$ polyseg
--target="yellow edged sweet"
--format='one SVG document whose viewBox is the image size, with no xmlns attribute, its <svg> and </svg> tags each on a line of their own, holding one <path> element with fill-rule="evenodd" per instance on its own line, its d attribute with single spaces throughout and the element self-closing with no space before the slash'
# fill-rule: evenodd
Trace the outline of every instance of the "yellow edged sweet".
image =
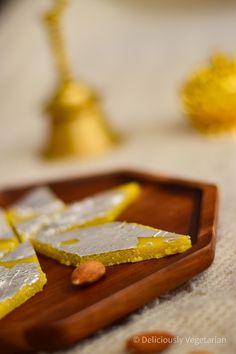
<svg viewBox="0 0 236 354">
<path fill-rule="evenodd" d="M 31 219 L 38 216 L 46 214 L 46 215 L 54 213 L 60 211 L 64 208 L 64 203 L 47 187 L 39 187 L 31 190 L 19 200 L 14 204 L 9 207 L 8 212 L 8 216 L 13 223 Z"/>
<path fill-rule="evenodd" d="M 42 271 L 34 250 L 30 242 L 27 241 L 22 243 L 2 258 L 0 260 L 0 319 L 13 310 L 25 302 L 39 291 L 41 291 L 46 283 L 46 276 Z"/>
<path fill-rule="evenodd" d="M 132 182 L 116 187 L 104 192 L 98 193 L 90 197 L 85 198 L 80 201 L 72 203 L 64 210 L 54 218 L 54 221 L 48 226 L 52 229 L 58 231 L 63 231 L 77 229 L 77 228 L 100 224 L 115 220 L 125 209 L 129 205 L 139 196 L 141 189 L 139 184 L 135 182 Z"/>
<path fill-rule="evenodd" d="M 55 217 L 60 211 L 64 209 L 65 205 L 49 188 L 45 187 L 39 187 L 33 189 L 27 193 L 19 200 L 14 204 L 9 207 L 7 211 L 7 217 L 10 223 L 14 228 L 21 241 L 24 241 L 29 239 L 37 232 L 42 228 L 50 223 L 52 217 Z"/>
<path fill-rule="evenodd" d="M 16 236 L 14 233 L 14 232 L 8 223 L 6 217 L 5 212 L 1 207 L 0 210 L 0 258 L 1 258 L 7 253 L 18 245 L 18 241 Z"/>
<path fill-rule="evenodd" d="M 104 192 L 98 193 L 93 196 L 85 198 L 80 201 L 72 203 L 67 206 L 51 193 L 51 191 L 44 187 L 35 189 L 29 193 L 8 210 L 8 217 L 21 241 L 24 241 L 32 238 L 42 229 L 46 227 L 50 227 L 61 231 L 74 229 L 81 227 L 103 223 L 114 220 L 125 208 L 137 198 L 140 192 L 140 188 L 139 183 L 131 182 L 109 190 Z"/>
<path fill-rule="evenodd" d="M 32 240 L 36 250 L 41 253 L 57 260 L 64 264 L 77 266 L 79 264 L 92 259 L 99 261 L 106 265 L 110 266 L 116 264 L 142 261 L 147 259 L 160 258 L 170 255 L 184 252 L 191 247 L 191 240 L 189 236 L 176 234 L 171 232 L 164 231 L 133 223 L 119 222 L 112 222 L 104 224 L 93 226 L 65 232 L 60 232 L 50 229 L 41 232 Z"/>
</svg>

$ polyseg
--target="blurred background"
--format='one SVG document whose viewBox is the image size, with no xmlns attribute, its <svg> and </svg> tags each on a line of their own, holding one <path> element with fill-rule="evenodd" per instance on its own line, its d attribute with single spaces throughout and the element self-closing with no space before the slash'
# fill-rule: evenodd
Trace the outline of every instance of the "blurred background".
<svg viewBox="0 0 236 354">
<path fill-rule="evenodd" d="M 0 76 L 0 185 L 9 185 L 26 182 L 32 179 L 46 179 L 122 166 L 133 166 L 153 169 L 167 173 L 204 177 L 200 171 L 205 166 L 205 176 L 215 179 L 212 169 L 218 168 L 218 160 L 213 160 L 210 172 L 207 160 L 223 149 L 227 155 L 233 153 L 232 147 L 236 143 L 230 138 L 225 138 L 209 140 L 193 131 L 184 117 L 180 103 L 179 90 L 187 75 L 201 64 L 205 63 L 212 51 L 219 49 L 231 54 L 236 52 L 236 42 L 234 36 L 236 25 L 236 3 L 232 0 L 221 1 L 214 0 L 196 1 L 192 0 L 120 1 L 99 0 L 71 1 L 63 17 L 64 33 L 67 49 L 75 75 L 97 90 L 102 99 L 102 104 L 111 125 L 123 138 L 122 143 L 101 156 L 52 162 L 44 161 L 39 154 L 40 149 L 44 146 L 48 129 L 48 121 L 43 110 L 56 85 L 57 76 L 45 26 L 42 22 L 42 16 L 52 5 L 52 1 L 11 0 L 2 2 L 0 16 L 0 51 L 1 55 Z M 200 161 L 189 169 L 188 162 L 195 158 Z M 199 148 L 204 150 L 204 158 Z"/>
</svg>

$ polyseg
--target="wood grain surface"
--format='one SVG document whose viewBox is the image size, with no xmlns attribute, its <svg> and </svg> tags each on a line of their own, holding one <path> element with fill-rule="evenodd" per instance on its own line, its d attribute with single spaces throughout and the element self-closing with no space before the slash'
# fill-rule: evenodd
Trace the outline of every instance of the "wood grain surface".
<svg viewBox="0 0 236 354">
<path fill-rule="evenodd" d="M 217 188 L 213 185 L 159 176 L 133 171 L 119 171 L 100 175 L 47 183 L 42 184 L 50 186 L 55 193 L 66 202 L 71 202 L 129 181 L 137 181 L 142 185 L 141 196 L 120 215 L 119 219 L 148 225 L 166 230 L 190 235 L 194 246 L 185 253 L 156 260 L 145 261 L 133 264 L 126 264 L 108 267 L 106 276 L 98 282 L 88 287 L 80 289 L 75 288 L 71 285 L 70 276 L 73 268 L 64 266 L 53 260 L 39 255 L 40 263 L 48 278 L 48 282 L 43 291 L 12 312 L 0 321 L 0 343 L 1 353 L 35 353 L 41 350 L 55 350 L 67 347 L 124 317 L 160 295 L 172 289 L 177 287 L 208 267 L 214 259 L 216 221 L 217 217 Z M 0 206 L 6 206 L 15 201 L 27 191 L 36 185 L 32 185 L 22 188 L 0 192 Z"/>
</svg>

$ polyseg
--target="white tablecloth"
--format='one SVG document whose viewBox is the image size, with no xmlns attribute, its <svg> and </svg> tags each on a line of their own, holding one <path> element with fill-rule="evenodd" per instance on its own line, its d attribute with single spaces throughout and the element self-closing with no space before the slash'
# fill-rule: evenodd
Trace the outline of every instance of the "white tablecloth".
<svg viewBox="0 0 236 354">
<path fill-rule="evenodd" d="M 138 331 L 159 329 L 171 331 L 184 339 L 182 344 L 172 346 L 168 353 L 183 354 L 192 350 L 205 349 L 217 354 L 234 354 L 236 350 L 236 309 L 235 305 L 236 285 L 236 239 L 235 235 L 236 225 L 236 140 L 231 137 L 215 138 L 210 139 L 200 136 L 189 127 L 182 115 L 178 97 L 178 90 L 187 73 L 195 66 L 206 61 L 210 52 L 217 49 L 236 54 L 236 1 L 198 1 L 188 0 L 144 1 L 74 0 L 65 18 L 67 42 L 76 75 L 88 82 L 102 94 L 104 107 L 111 123 L 124 137 L 122 144 L 101 157 L 79 160 L 74 159 L 50 163 L 42 160 L 38 154 L 45 138 L 47 121 L 42 112 L 42 103 L 48 98 L 54 87 L 55 75 L 45 32 L 40 23 L 40 17 L 49 4 L 46 0 L 41 1 L 21 0 L 10 3 L 0 15 L 0 51 L 1 55 L 0 80 L 0 186 L 5 187 L 37 180 L 44 180 L 84 174 L 122 167 L 134 167 L 156 172 L 217 183 L 220 189 L 220 208 L 218 238 L 215 262 L 209 269 L 178 290 L 150 304 L 118 325 L 108 329 L 62 353 L 73 354 L 84 354 L 97 353 L 120 354 L 124 352 L 124 341 L 130 335 Z M 189 343 L 185 337 L 227 338 L 225 345 L 204 343 L 199 346 Z"/>
</svg>

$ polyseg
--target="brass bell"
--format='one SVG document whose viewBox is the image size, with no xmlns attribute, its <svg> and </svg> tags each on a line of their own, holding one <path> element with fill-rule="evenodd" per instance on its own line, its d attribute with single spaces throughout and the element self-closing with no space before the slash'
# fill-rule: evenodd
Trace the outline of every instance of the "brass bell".
<svg viewBox="0 0 236 354">
<path fill-rule="evenodd" d="M 105 119 L 101 109 L 98 97 L 86 86 L 73 78 L 68 63 L 61 33 L 60 19 L 68 2 L 65 0 L 56 0 L 54 8 L 46 14 L 45 19 L 48 28 L 58 73 L 59 75 L 59 83 L 55 93 L 47 105 L 46 111 L 48 112 L 50 128 L 48 142 L 44 154 L 47 158 L 54 158 L 70 156 L 82 156 L 98 154 L 110 148 L 117 140 L 117 136 L 112 132 Z"/>
</svg>

